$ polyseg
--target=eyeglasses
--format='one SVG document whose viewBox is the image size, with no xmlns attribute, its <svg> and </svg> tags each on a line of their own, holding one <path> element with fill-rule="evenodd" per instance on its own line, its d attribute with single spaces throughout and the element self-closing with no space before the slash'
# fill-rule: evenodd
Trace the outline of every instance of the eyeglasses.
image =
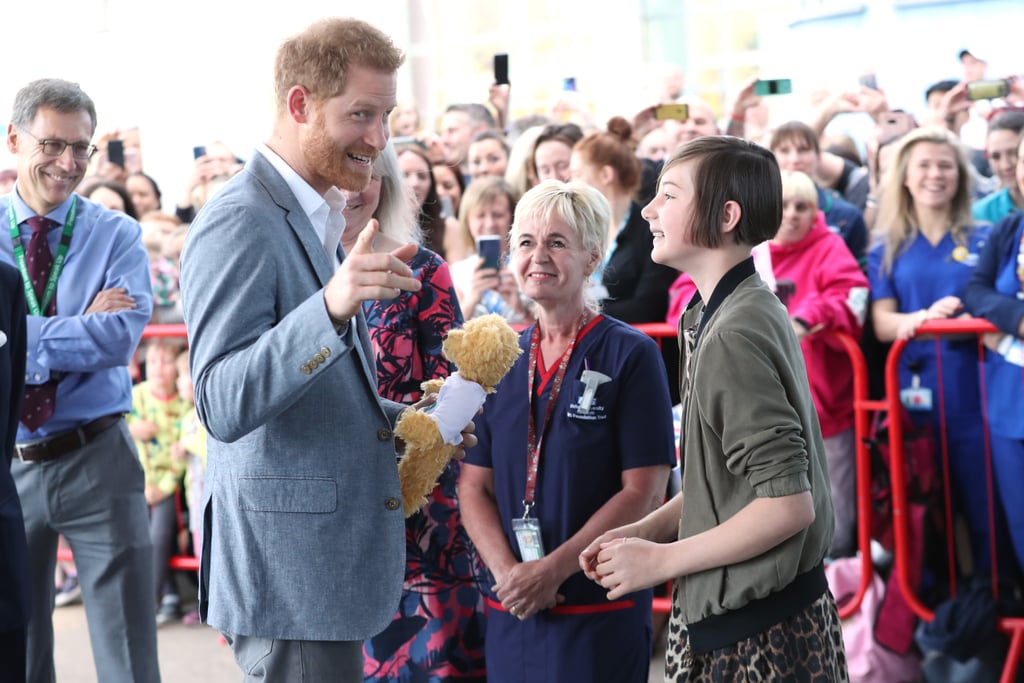
<svg viewBox="0 0 1024 683">
<path fill-rule="evenodd" d="M 18 129 L 36 141 L 45 155 L 53 157 L 59 157 L 63 155 L 66 149 L 70 146 L 72 150 L 72 155 L 75 159 L 82 160 L 89 160 L 97 150 L 96 146 L 92 144 L 83 142 L 71 143 L 61 139 L 40 139 L 26 130 Z"/>
</svg>

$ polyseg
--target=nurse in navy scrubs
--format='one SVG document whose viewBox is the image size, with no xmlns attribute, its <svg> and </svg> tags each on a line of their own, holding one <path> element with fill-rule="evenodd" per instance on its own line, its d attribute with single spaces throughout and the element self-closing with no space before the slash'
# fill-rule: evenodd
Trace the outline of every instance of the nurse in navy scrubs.
<svg viewBox="0 0 1024 683">
<path fill-rule="evenodd" d="M 609 222 L 609 204 L 599 192 L 583 183 L 549 180 L 528 191 L 519 202 L 509 239 L 512 267 L 522 293 L 536 304 L 537 322 L 523 331 L 520 340 L 524 353 L 476 420 L 479 445 L 467 452 L 459 482 L 459 499 L 466 529 L 494 578 L 488 596 L 486 651 L 488 679 L 491 683 L 585 681 L 646 682 L 652 645 L 650 589 L 609 601 L 603 588 L 583 577 L 578 561 L 579 553 L 601 533 L 643 517 L 662 502 L 675 451 L 667 377 L 656 343 L 628 325 L 600 313 L 597 303 L 586 295 L 591 276 L 603 262 Z"/>
</svg>

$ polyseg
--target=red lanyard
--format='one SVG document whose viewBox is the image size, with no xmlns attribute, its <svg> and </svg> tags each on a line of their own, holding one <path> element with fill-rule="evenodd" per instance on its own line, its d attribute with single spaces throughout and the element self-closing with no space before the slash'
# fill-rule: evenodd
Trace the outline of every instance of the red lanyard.
<svg viewBox="0 0 1024 683">
<path fill-rule="evenodd" d="M 589 311 L 584 311 L 573 336 L 561 359 L 556 373 L 552 381 L 552 387 L 545 411 L 544 419 L 539 432 L 536 427 L 533 406 L 535 372 L 538 360 L 539 338 L 539 322 L 535 327 L 532 334 L 529 353 L 528 387 L 529 395 L 528 436 L 528 453 L 526 488 L 523 502 L 524 508 L 524 519 L 528 517 L 530 511 L 534 505 L 537 475 L 539 467 L 540 453 L 544 433 L 553 413 L 560 391 L 568 363 L 581 332 L 589 320 Z"/>
</svg>

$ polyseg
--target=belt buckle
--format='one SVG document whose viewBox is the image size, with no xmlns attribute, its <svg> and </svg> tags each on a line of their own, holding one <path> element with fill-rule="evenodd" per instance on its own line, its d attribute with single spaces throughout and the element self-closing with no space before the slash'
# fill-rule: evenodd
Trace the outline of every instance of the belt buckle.
<svg viewBox="0 0 1024 683">
<path fill-rule="evenodd" d="M 85 432 L 84 426 L 79 426 L 74 429 L 74 434 L 78 437 L 79 445 L 75 448 L 81 448 L 88 444 L 90 439 L 89 435 Z"/>
</svg>

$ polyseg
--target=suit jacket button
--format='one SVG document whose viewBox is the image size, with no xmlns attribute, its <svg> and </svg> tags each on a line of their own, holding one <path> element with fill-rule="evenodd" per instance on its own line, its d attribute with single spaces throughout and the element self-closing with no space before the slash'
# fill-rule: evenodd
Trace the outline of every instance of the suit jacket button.
<svg viewBox="0 0 1024 683">
<path fill-rule="evenodd" d="M 322 347 L 320 351 L 320 354 L 324 356 L 325 358 L 331 356 L 331 349 L 327 347 Z"/>
<path fill-rule="evenodd" d="M 382 441 L 389 441 L 394 437 L 390 429 L 382 428 L 378 430 L 377 436 L 378 440 Z"/>
<path fill-rule="evenodd" d="M 315 370 L 319 365 L 319 363 L 315 358 L 310 360 L 308 364 L 309 364 L 310 368 Z"/>
<path fill-rule="evenodd" d="M 300 368 L 301 372 L 306 375 L 310 375 L 312 372 L 313 368 L 308 363 L 304 363 Z"/>
<path fill-rule="evenodd" d="M 394 497 L 388 497 L 385 502 L 385 506 L 388 511 L 394 511 L 399 509 L 400 503 L 398 499 Z"/>
<path fill-rule="evenodd" d="M 325 356 L 320 353 L 316 353 L 313 358 L 319 364 L 321 364 L 325 362 Z"/>
</svg>

